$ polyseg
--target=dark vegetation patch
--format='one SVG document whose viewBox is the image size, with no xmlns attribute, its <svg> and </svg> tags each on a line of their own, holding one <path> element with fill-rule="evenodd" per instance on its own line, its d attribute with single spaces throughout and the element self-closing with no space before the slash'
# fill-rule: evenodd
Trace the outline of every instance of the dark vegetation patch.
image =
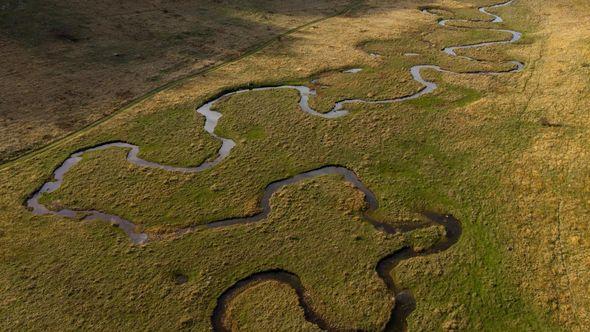
<svg viewBox="0 0 590 332">
<path fill-rule="evenodd" d="M 550 120 L 545 117 L 541 117 L 538 122 L 541 126 L 546 127 L 562 127 L 563 125 L 563 124 L 550 121 Z"/>
<path fill-rule="evenodd" d="M 189 278 L 187 275 L 178 270 L 175 270 L 172 274 L 173 279 L 176 284 L 179 285 L 186 284 L 184 283 L 188 282 Z"/>
</svg>

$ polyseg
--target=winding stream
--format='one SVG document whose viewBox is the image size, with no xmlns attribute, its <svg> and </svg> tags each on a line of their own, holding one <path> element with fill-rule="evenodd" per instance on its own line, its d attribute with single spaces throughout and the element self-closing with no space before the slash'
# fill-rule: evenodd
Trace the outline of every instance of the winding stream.
<svg viewBox="0 0 590 332">
<path fill-rule="evenodd" d="M 450 215 L 440 215 L 429 212 L 424 215 L 429 219 L 428 222 L 422 223 L 420 227 L 409 226 L 415 228 L 429 227 L 435 225 L 442 225 L 445 229 L 447 235 L 434 246 L 427 250 L 418 252 L 411 247 L 404 247 L 380 260 L 376 267 L 376 272 L 384 281 L 388 289 L 394 297 L 395 303 L 384 331 L 403 331 L 406 327 L 406 319 L 415 307 L 415 301 L 410 291 L 406 289 L 401 289 L 396 286 L 390 274 L 391 270 L 401 261 L 409 258 L 428 255 L 443 251 L 457 242 L 461 234 L 460 223 Z M 289 286 L 295 290 L 299 303 L 303 310 L 305 319 L 323 330 L 333 331 L 342 330 L 331 325 L 307 303 L 305 288 L 299 278 L 295 273 L 280 269 L 275 269 L 253 274 L 236 282 L 219 296 L 211 318 L 212 327 L 214 331 L 230 331 L 225 322 L 228 318 L 226 314 L 233 299 L 249 287 L 265 281 L 272 280 L 280 282 Z M 402 231 L 403 226 L 399 227 L 396 231 Z"/>
<path fill-rule="evenodd" d="M 53 192 L 61 187 L 66 173 L 81 161 L 86 152 L 97 151 L 113 148 L 128 149 L 127 161 L 138 166 L 160 169 L 171 172 L 197 173 L 215 166 L 228 156 L 236 144 L 233 140 L 215 135 L 215 129 L 222 114 L 213 110 L 217 102 L 234 95 L 255 91 L 283 89 L 296 90 L 299 94 L 299 105 L 301 110 L 313 116 L 331 119 L 347 115 L 346 105 L 355 103 L 372 104 L 385 104 L 401 102 L 417 98 L 433 92 L 439 86 L 434 82 L 426 81 L 421 74 L 424 70 L 454 73 L 432 64 L 424 64 L 411 67 L 410 71 L 412 78 L 423 86 L 420 90 L 410 95 L 383 100 L 348 99 L 337 102 L 328 113 L 319 113 L 309 105 L 309 97 L 316 95 L 316 91 L 306 86 L 282 85 L 238 90 L 224 94 L 201 106 L 195 111 L 205 117 L 204 130 L 223 143 L 214 158 L 194 167 L 174 167 L 144 160 L 139 157 L 140 146 L 120 141 L 107 143 L 75 152 L 68 157 L 53 173 L 53 179 L 46 182 L 26 200 L 26 206 L 36 215 L 57 215 L 69 218 L 87 220 L 102 220 L 118 226 L 126 233 L 134 244 L 145 244 L 148 240 L 148 235 L 137 231 L 135 224 L 118 216 L 94 210 L 81 211 L 66 209 L 54 211 L 41 204 L 39 200 L 43 194 Z M 406 319 L 415 307 L 415 301 L 410 291 L 396 287 L 390 272 L 402 261 L 414 257 L 435 254 L 447 249 L 457 242 L 461 234 L 461 225 L 452 215 L 441 215 L 429 212 L 425 213 L 426 221 L 420 223 L 393 225 L 382 222 L 372 217 L 371 212 L 378 209 L 378 200 L 352 170 L 339 166 L 325 166 L 320 168 L 301 173 L 289 178 L 271 183 L 265 189 L 260 205 L 260 212 L 254 215 L 216 221 L 203 226 L 190 227 L 178 230 L 179 234 L 189 233 L 198 227 L 214 228 L 255 222 L 265 219 L 272 210 L 269 203 L 272 195 L 285 186 L 315 177 L 330 174 L 338 174 L 364 194 L 367 207 L 362 216 L 365 221 L 371 223 L 377 230 L 391 234 L 437 225 L 443 226 L 446 234 L 437 244 L 427 250 L 417 251 L 411 247 L 405 247 L 380 260 L 376 267 L 376 271 L 396 300 L 390 318 L 385 327 L 385 331 L 402 331 L 406 329 Z M 256 273 L 238 281 L 219 296 L 217 304 L 211 317 L 212 328 L 217 331 L 228 331 L 225 321 L 227 309 L 234 297 L 250 285 L 266 280 L 276 280 L 292 287 L 296 292 L 306 319 L 324 330 L 337 330 L 325 321 L 306 301 L 305 289 L 297 275 L 288 271 L 274 269 Z M 457 55 L 456 51 L 461 50 L 514 43 L 520 40 L 522 36 L 519 32 L 511 30 L 484 28 L 490 30 L 504 32 L 511 35 L 510 39 L 472 44 L 445 47 L 442 51 L 450 56 L 466 58 L 475 61 L 479 60 L 467 56 Z M 503 22 L 502 17 L 488 12 L 489 9 L 511 5 L 514 0 L 479 8 L 480 12 L 492 17 L 486 22 L 499 23 Z M 481 72 L 461 73 L 477 75 L 516 72 L 524 69 L 524 64 L 518 61 L 510 61 L 513 65 L 513 70 L 501 72 Z M 439 21 L 438 25 L 445 26 L 452 21 L 470 21 L 458 19 L 445 19 Z M 351 68 L 342 72 L 351 74 L 358 73 L 362 68 Z M 419 54 L 407 53 L 406 56 L 419 56 Z M 427 8 L 422 11 L 431 14 Z"/>
<path fill-rule="evenodd" d="M 209 169 L 224 160 L 229 155 L 236 144 L 233 140 L 215 135 L 215 129 L 222 114 L 213 110 L 214 105 L 224 99 L 235 95 L 249 92 L 282 89 L 296 90 L 299 94 L 299 105 L 301 110 L 311 115 L 330 119 L 344 116 L 349 113 L 344 106 L 348 104 L 360 103 L 369 104 L 388 104 L 412 100 L 433 92 L 439 86 L 434 82 L 425 80 L 421 74 L 423 70 L 433 70 L 448 73 L 454 73 L 435 65 L 424 64 L 411 67 L 410 72 L 413 79 L 423 85 L 422 89 L 410 95 L 396 98 L 381 100 L 348 99 L 337 102 L 329 112 L 325 113 L 316 112 L 309 104 L 310 96 L 316 95 L 316 91 L 306 86 L 295 86 L 291 85 L 273 86 L 239 90 L 223 94 L 199 107 L 196 112 L 205 117 L 204 130 L 223 143 L 213 160 L 208 160 L 195 167 L 176 167 L 152 162 L 139 158 L 140 146 L 124 142 L 110 142 L 76 152 L 63 162 L 53 173 L 53 181 L 49 181 L 44 184 L 27 200 L 26 204 L 34 214 L 41 215 L 53 214 L 69 218 L 98 219 L 117 225 L 128 235 L 135 244 L 144 244 L 148 238 L 147 234 L 135 232 L 136 227 L 133 223 L 118 216 L 94 210 L 78 211 L 67 209 L 56 211 L 51 210 L 40 203 L 39 198 L 45 193 L 50 193 L 58 189 L 63 182 L 64 175 L 81 160 L 84 153 L 112 148 L 119 148 L 130 149 L 126 159 L 131 163 L 144 167 L 156 168 L 172 172 L 196 173 Z M 457 57 L 456 50 L 484 47 L 488 46 L 514 43 L 520 40 L 522 36 L 518 31 L 499 29 L 488 29 L 509 33 L 513 36 L 508 40 L 445 47 L 442 51 L 449 55 Z M 487 12 L 487 8 L 495 8 L 511 4 L 514 0 L 487 7 L 478 8 L 481 12 L 494 17 L 490 22 L 502 22 L 501 17 Z M 510 61 L 515 67 L 508 72 L 514 72 L 522 70 L 525 66 L 519 61 Z M 356 73 L 362 70 L 361 68 L 351 68 L 342 72 L 349 73 Z M 462 74 L 497 74 L 506 72 L 474 72 Z M 438 24 L 445 25 L 449 20 L 440 20 Z M 465 56 L 459 56 L 472 60 L 478 60 Z M 423 12 L 430 13 L 427 8 Z"/>
<path fill-rule="evenodd" d="M 418 224 L 395 226 L 381 222 L 371 216 L 370 212 L 378 209 L 378 202 L 375 196 L 360 180 L 353 172 L 345 168 L 334 166 L 330 166 L 304 173 L 288 179 L 269 185 L 262 201 L 263 211 L 260 215 L 251 217 L 224 221 L 219 222 L 218 226 L 227 226 L 235 223 L 252 222 L 264 218 L 269 212 L 268 200 L 272 194 L 282 186 L 314 176 L 337 173 L 343 175 L 345 180 L 364 193 L 367 209 L 362 215 L 364 220 L 371 223 L 378 230 L 388 233 L 407 232 L 411 230 L 436 225 L 444 226 L 445 235 L 437 244 L 423 251 L 416 251 L 412 246 L 406 246 L 383 258 L 377 263 L 376 271 L 394 297 L 395 302 L 388 321 L 384 327 L 384 331 L 407 331 L 407 318 L 415 308 L 415 300 L 410 290 L 398 288 L 390 274 L 401 261 L 415 257 L 435 254 L 446 250 L 455 244 L 460 238 L 462 231 L 459 221 L 450 215 L 442 215 L 430 212 L 423 213 L 429 221 Z M 305 319 L 323 330 L 336 331 L 343 329 L 332 326 L 307 303 L 305 289 L 296 274 L 283 270 L 270 270 L 253 274 L 236 282 L 218 297 L 217 303 L 211 317 L 212 326 L 214 331 L 231 331 L 226 325 L 228 308 L 234 298 L 250 286 L 266 280 L 274 280 L 288 285 L 295 290 L 300 305 L 303 310 Z M 397 102 L 416 98 L 433 91 L 437 88 L 436 83 L 423 80 L 420 74 L 423 69 L 431 69 L 443 72 L 449 72 L 435 65 L 419 65 L 411 68 L 411 74 L 414 79 L 425 86 L 422 90 L 412 95 L 395 99 L 376 101 L 370 101 L 355 99 L 339 101 L 331 111 L 344 111 L 344 105 L 348 103 L 369 103 L 373 104 Z M 456 50 L 512 43 L 517 42 L 523 36 L 517 31 L 496 29 L 513 35 L 510 40 L 446 47 L 443 51 L 452 56 L 457 56 Z M 482 7 L 478 10 L 493 17 L 490 22 L 497 23 L 502 22 L 502 18 L 497 15 L 487 12 L 487 8 L 495 8 L 511 4 L 514 0 L 487 7 Z M 510 72 L 521 71 L 525 65 L 517 61 L 510 61 L 515 66 Z M 473 74 L 496 74 L 493 72 L 481 72 Z M 439 23 L 444 26 L 449 20 L 443 20 Z M 475 61 L 469 57 L 462 56 Z"/>
</svg>

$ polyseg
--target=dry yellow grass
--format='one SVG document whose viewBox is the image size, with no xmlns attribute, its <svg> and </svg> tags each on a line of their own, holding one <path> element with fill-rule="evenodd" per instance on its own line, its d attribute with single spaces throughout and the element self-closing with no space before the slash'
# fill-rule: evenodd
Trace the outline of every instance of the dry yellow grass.
<svg viewBox="0 0 590 332">
<path fill-rule="evenodd" d="M 248 49 L 300 25 L 341 11 L 351 4 L 347 1 L 329 0 L 301 0 L 282 2 L 264 0 L 260 1 L 215 0 L 143 1 L 124 2 L 109 0 L 93 2 L 75 0 L 63 1 L 10 1 L 0 4 L 0 116 L 0 163 L 10 160 L 105 117 L 135 98 L 167 83 L 244 54 Z"/>
<path fill-rule="evenodd" d="M 518 0 L 513 7 L 499 9 L 510 27 L 527 32 L 522 44 L 507 47 L 507 54 L 485 50 L 469 53 L 491 59 L 521 59 L 528 64 L 526 70 L 516 75 L 493 77 L 429 74 L 444 83 L 483 91 L 480 99 L 452 109 L 432 109 L 420 104 L 385 107 L 360 107 L 353 116 L 373 131 L 354 128 L 360 139 L 348 143 L 349 163 L 359 170 L 383 201 L 383 215 L 403 216 L 422 204 L 452 211 L 464 223 L 465 233 L 457 246 L 442 254 L 405 261 L 393 273 L 397 281 L 413 290 L 419 304 L 409 321 L 413 330 L 460 329 L 478 330 L 543 329 L 586 330 L 590 327 L 588 294 L 590 263 L 587 217 L 589 213 L 588 152 L 590 118 L 587 114 L 589 57 L 587 3 L 558 0 L 540 6 L 534 0 Z M 5 328 L 56 326 L 61 314 L 53 311 L 44 323 L 37 314 L 23 311 L 31 301 L 38 308 L 52 307 L 55 298 L 41 297 L 30 289 L 56 294 L 73 309 L 85 298 L 67 299 L 66 293 L 95 288 L 90 280 L 78 280 L 74 290 L 64 283 L 57 286 L 43 274 L 29 279 L 30 271 L 42 271 L 60 276 L 59 264 L 69 263 L 56 256 L 71 257 L 70 271 L 86 271 L 91 261 L 100 260 L 100 267 L 90 266 L 107 296 L 115 296 L 114 303 L 125 303 L 133 313 L 142 312 L 133 301 L 140 296 L 151 307 L 161 295 L 147 286 L 158 287 L 163 278 L 150 267 L 148 276 L 141 275 L 145 260 L 166 270 L 176 266 L 175 258 L 200 281 L 234 272 L 241 276 L 246 268 L 237 272 L 220 261 L 211 266 L 197 253 L 198 258 L 175 256 L 207 242 L 231 246 L 225 235 L 195 234 L 177 241 L 166 241 L 144 248 L 129 248 L 124 236 L 99 224 L 78 223 L 58 218 L 32 218 L 21 203 L 71 151 L 120 135 L 128 125 L 166 110 L 197 105 L 223 90 L 248 84 L 279 83 L 309 76 L 329 69 L 356 66 L 378 67 L 379 61 L 356 46 L 369 40 L 395 40 L 424 31 L 424 39 L 437 42 L 434 18 L 415 9 L 427 1 L 370 1 L 370 7 L 347 17 L 338 17 L 310 27 L 281 40 L 263 52 L 160 93 L 103 124 L 77 134 L 43 152 L 4 167 L 0 172 L 8 180 L 0 185 L 0 234 L 3 289 Z M 204 297 L 196 285 L 188 291 L 173 289 L 174 299 L 166 298 L 178 311 L 165 312 L 180 321 L 204 308 L 190 302 Z M 105 152 L 79 168 L 100 177 L 101 165 L 120 167 L 121 152 Z M 120 290 L 100 281 L 127 269 L 132 271 Z M 448 1 L 434 3 L 467 13 L 466 6 L 491 3 L 487 1 L 460 2 Z M 121 321 L 157 326 L 158 318 L 128 317 L 119 311 Z M 227 112 L 252 102 L 252 95 L 226 102 Z M 384 315 L 381 305 L 363 323 L 375 327 Z M 342 150 L 337 140 L 330 139 L 325 149 L 337 157 Z M 293 201 L 280 204 L 277 215 L 306 198 L 293 195 Z M 97 182 L 94 194 L 99 195 L 116 182 L 105 178 L 106 183 Z M 121 167 L 116 170 L 125 176 L 157 177 Z M 308 138 L 295 130 L 284 132 L 285 137 L 303 140 Z M 225 129 L 239 128 L 240 122 L 228 115 Z M 317 253 L 333 251 L 332 243 L 318 243 Z M 97 310 L 89 323 L 106 324 L 101 312 Z M 327 124 L 327 129 L 344 136 L 346 127 Z M 293 95 L 273 94 L 268 100 L 293 100 Z M 160 193 L 152 187 L 141 194 L 156 199 Z M 265 298 L 265 289 L 249 295 L 251 299 Z M 88 323 L 74 321 L 72 327 L 88 327 Z M 84 198 L 71 195 L 66 198 L 83 203 Z M 319 222 L 318 212 L 312 209 L 312 221 Z M 255 179 L 249 179 L 259 186 L 266 185 Z M 248 199 L 255 202 L 256 194 L 252 192 Z M 246 139 L 241 144 L 247 147 L 251 142 Z M 302 160 L 296 167 L 307 166 Z"/>
<path fill-rule="evenodd" d="M 526 257 L 527 263 L 521 272 L 525 279 L 522 286 L 557 313 L 557 319 L 572 330 L 585 331 L 590 325 L 590 249 L 588 216 L 590 215 L 589 154 L 590 118 L 587 111 L 589 96 L 588 82 L 590 51 L 588 29 L 590 25 L 590 5 L 582 0 L 567 4 L 558 2 L 551 5 L 538 7 L 535 13 L 543 18 L 540 31 L 534 35 L 538 41 L 535 46 L 534 67 L 523 93 L 527 98 L 523 113 L 524 117 L 537 114 L 556 126 L 546 128 L 513 166 L 510 178 L 505 178 L 506 188 L 513 190 L 519 209 L 509 226 L 519 235 L 514 241 L 514 256 Z"/>
</svg>

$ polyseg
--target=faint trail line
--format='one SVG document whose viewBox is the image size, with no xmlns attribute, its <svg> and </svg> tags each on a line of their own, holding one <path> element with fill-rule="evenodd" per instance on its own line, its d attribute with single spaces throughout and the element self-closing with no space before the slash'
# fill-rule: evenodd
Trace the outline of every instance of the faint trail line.
<svg viewBox="0 0 590 332">
<path fill-rule="evenodd" d="M 119 141 L 110 142 L 79 150 L 71 154 L 53 173 L 53 179 L 46 182 L 28 198 L 25 203 L 35 214 L 42 215 L 51 214 L 71 218 L 81 218 L 85 220 L 103 220 L 119 226 L 135 244 L 145 244 L 148 240 L 147 234 L 137 232 L 135 224 L 118 216 L 95 210 L 78 211 L 67 209 L 52 211 L 38 201 L 42 194 L 52 192 L 60 188 L 67 172 L 83 159 L 83 153 L 102 150 L 113 147 L 129 149 L 126 160 L 135 165 L 175 172 L 191 173 L 200 172 L 216 165 L 228 155 L 235 144 L 233 140 L 217 136 L 214 131 L 222 114 L 212 110 L 213 105 L 224 97 L 255 91 L 279 89 L 295 89 L 300 93 L 299 105 L 301 110 L 313 116 L 328 118 L 344 116 L 349 113 L 344 107 L 348 103 L 381 104 L 396 103 L 418 98 L 435 90 L 439 85 L 422 78 L 421 71 L 425 69 L 448 73 L 455 73 L 432 64 L 420 64 L 412 67 L 410 71 L 413 78 L 424 86 L 412 95 L 382 100 L 346 99 L 337 102 L 329 113 L 318 113 L 308 105 L 309 98 L 315 92 L 306 86 L 275 86 L 243 89 L 222 94 L 200 106 L 196 111 L 205 117 L 204 130 L 223 142 L 215 160 L 206 162 L 194 167 L 175 167 L 147 161 L 138 157 L 139 146 Z M 281 188 L 304 180 L 330 174 L 340 175 L 355 188 L 364 193 L 366 208 L 362 213 L 362 219 L 372 225 L 379 231 L 389 234 L 403 233 L 432 226 L 444 226 L 445 234 L 430 248 L 418 250 L 412 246 L 406 245 L 381 259 L 375 268 L 377 274 L 383 281 L 395 300 L 389 319 L 385 327 L 385 331 L 403 331 L 407 329 L 407 318 L 415 308 L 415 300 L 410 290 L 398 288 L 391 276 L 393 269 L 403 260 L 440 253 L 457 243 L 462 233 L 461 223 L 451 215 L 442 215 L 430 212 L 424 212 L 425 220 L 419 223 L 392 225 L 379 220 L 370 215 L 379 208 L 378 199 L 374 194 L 351 169 L 337 165 L 329 165 L 299 173 L 291 177 L 272 182 L 265 187 L 258 213 L 248 216 L 217 220 L 205 225 L 190 227 L 177 230 L 178 235 L 189 233 L 198 228 L 228 227 L 232 225 L 254 223 L 265 219 L 271 212 L 270 198 Z M 271 277 L 278 281 L 284 282 L 296 290 L 307 320 L 323 329 L 338 330 L 332 327 L 306 303 L 304 296 L 305 292 L 297 276 L 291 272 L 280 270 L 270 270 L 256 273 L 239 280 L 218 297 L 216 307 L 211 317 L 212 328 L 216 331 L 224 331 L 228 330 L 224 323 L 224 315 L 234 296 L 252 282 Z M 514 43 L 520 40 L 522 34 L 516 31 L 501 29 L 488 29 L 512 33 L 511 39 L 445 47 L 442 51 L 451 56 L 477 60 L 468 56 L 458 55 L 455 50 L 468 49 Z M 511 4 L 515 1 L 511 0 L 499 4 L 481 7 L 479 11 L 493 17 L 488 22 L 497 23 L 502 22 L 502 18 L 485 10 Z M 503 72 L 493 71 L 484 71 L 461 73 L 475 75 L 517 72 L 524 68 L 524 64 L 518 61 L 509 61 L 515 65 L 512 70 Z M 438 23 L 444 25 L 451 20 L 443 20 Z M 180 84 L 182 80 L 172 83 Z"/>
<path fill-rule="evenodd" d="M 547 44 L 547 40 L 544 40 L 543 43 L 539 49 L 539 55 L 533 60 L 532 65 L 533 70 L 529 76 L 526 80 L 522 91 L 525 92 L 531 81 L 535 78 L 536 83 L 531 93 L 527 99 L 525 106 L 521 113 L 520 120 L 522 120 L 522 116 L 526 114 L 529 109 L 530 105 L 532 101 L 537 95 L 539 91 L 539 87 L 541 82 L 541 78 L 542 72 L 537 71 L 537 65 L 543 58 L 545 48 Z"/>
<path fill-rule="evenodd" d="M 299 31 L 311 25 L 339 16 L 344 15 L 358 8 L 363 4 L 363 0 L 354 0 L 344 9 L 334 14 L 310 21 L 302 25 L 296 27 L 256 45 L 249 47 L 240 55 L 211 66 L 203 68 L 194 72 L 169 82 L 146 93 L 126 103 L 116 111 L 71 133 L 65 135 L 52 142 L 40 147 L 33 149 L 26 153 L 8 160 L 3 161 L 0 165 L 0 171 L 4 171 L 20 161 L 28 160 L 36 155 L 73 139 L 84 132 L 99 125 L 128 110 L 160 92 L 176 87 L 189 80 L 200 75 L 214 71 L 245 58 L 249 57 L 259 52 L 281 38 Z"/>
<path fill-rule="evenodd" d="M 572 279 L 571 279 L 569 266 L 566 262 L 562 234 L 562 222 L 561 213 L 563 204 L 563 200 L 558 193 L 559 200 L 557 212 L 557 237 L 556 241 L 558 245 L 559 249 L 559 255 L 561 262 L 563 268 L 565 273 L 565 277 L 567 284 L 566 286 L 569 292 L 569 302 L 578 327 L 582 326 L 578 312 L 578 306 L 574 294 L 572 287 Z M 572 165 L 569 163 L 563 166 L 562 172 L 565 172 L 566 176 L 566 181 L 570 180 L 571 169 Z M 570 151 L 572 148 L 569 140 L 565 139 L 566 151 Z M 576 106 L 580 103 L 579 102 L 575 102 Z M 563 139 L 560 141 L 564 141 Z"/>
<path fill-rule="evenodd" d="M 571 286 L 572 282 L 570 275 L 570 269 L 566 263 L 562 235 L 561 209 L 562 210 L 563 201 L 560 197 L 556 210 L 557 230 L 556 244 L 559 249 L 557 255 L 564 271 L 565 271 L 567 283 L 566 287 L 569 294 L 569 302 L 578 327 L 580 327 L 581 323 L 578 312 L 578 306 L 575 300 L 574 292 Z M 531 92 L 520 115 L 520 121 L 528 113 L 531 104 L 534 98 L 536 98 L 541 91 L 539 89 L 542 79 L 543 72 L 538 71 L 537 64 L 543 60 L 548 41 L 547 39 L 543 39 L 541 46 L 539 48 L 538 56 L 531 60 L 531 66 L 532 70 L 521 91 L 525 93 L 530 83 L 535 85 Z M 565 178 L 569 178 L 570 170 L 568 166 L 567 169 L 562 169 L 562 171 L 569 175 Z M 566 150 L 570 149 L 569 141 L 566 140 Z M 560 301 L 558 296 L 558 308 L 560 305 Z"/>
</svg>

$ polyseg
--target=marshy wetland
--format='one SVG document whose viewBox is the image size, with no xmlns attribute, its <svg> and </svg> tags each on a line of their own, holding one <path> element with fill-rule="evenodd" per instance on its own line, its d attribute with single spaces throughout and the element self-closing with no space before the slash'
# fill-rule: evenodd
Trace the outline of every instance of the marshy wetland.
<svg viewBox="0 0 590 332">
<path fill-rule="evenodd" d="M 584 289 L 584 258 L 573 253 L 571 245 L 585 246 L 573 208 L 559 198 L 582 199 L 584 192 L 565 185 L 584 170 L 571 162 L 565 178 L 556 159 L 544 168 L 543 150 L 551 151 L 557 139 L 573 142 L 586 139 L 584 125 L 561 117 L 537 91 L 559 87 L 545 82 L 541 70 L 551 71 L 546 48 L 561 33 L 556 22 L 568 15 L 558 5 L 541 8 L 528 0 L 501 2 L 475 1 L 408 2 L 367 1 L 344 14 L 311 24 L 284 37 L 259 52 L 156 93 L 102 123 L 76 133 L 43 150 L 3 165 L 0 171 L 9 179 L 0 185 L 2 260 L 5 329 L 56 329 L 129 328 L 233 331 L 284 330 L 583 330 L 587 323 Z M 585 49 L 574 34 L 567 38 L 580 51 Z M 539 226 L 537 220 L 551 220 L 557 210 L 558 222 Z M 583 149 L 570 142 L 571 152 Z M 552 182 L 555 190 L 543 189 Z"/>
</svg>

